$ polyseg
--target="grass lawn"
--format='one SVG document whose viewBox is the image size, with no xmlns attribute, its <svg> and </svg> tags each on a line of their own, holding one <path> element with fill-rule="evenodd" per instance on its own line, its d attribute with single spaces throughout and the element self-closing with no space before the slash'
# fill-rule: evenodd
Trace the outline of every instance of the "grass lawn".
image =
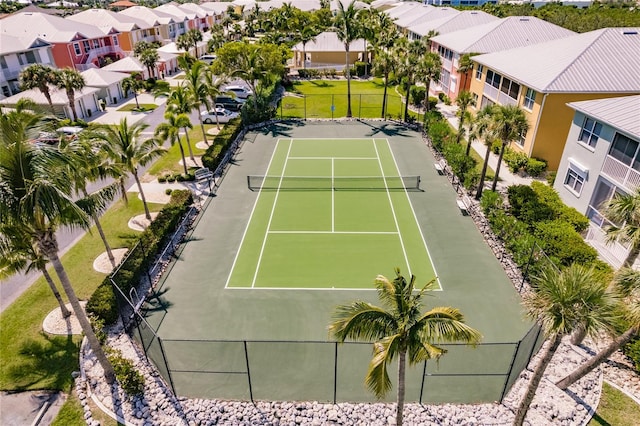
<svg viewBox="0 0 640 426">
<path fill-rule="evenodd" d="M 138 108 L 135 103 L 133 103 L 127 104 L 117 110 L 118 111 L 126 112 L 126 111 L 149 112 L 154 110 L 159 106 L 155 104 L 141 103 L 139 104 L 140 108 Z"/>
<path fill-rule="evenodd" d="M 147 172 L 148 175 L 157 176 L 161 176 L 165 174 L 181 173 L 184 172 L 183 166 L 179 164 L 181 157 L 180 149 L 178 144 L 175 144 L 169 148 L 167 152 L 151 166 Z M 194 128 L 189 130 L 189 136 L 193 152 L 195 156 L 200 156 L 206 151 L 195 147 L 196 143 L 203 140 L 202 130 L 199 123 L 193 123 Z M 188 158 L 189 152 L 186 142 L 186 138 L 182 137 L 181 139 L 186 158 Z M 214 124 L 210 125 L 204 124 L 205 132 L 217 125 Z M 207 135 L 207 140 L 211 144 L 215 136 Z"/>
<path fill-rule="evenodd" d="M 78 369 L 78 354 L 80 337 L 50 336 L 42 332 L 42 322 L 47 314 L 57 307 L 57 303 L 44 279 L 40 278 L 0 315 L 0 389 L 10 391 L 46 389 L 57 390 L 68 390 L 72 383 L 71 372 Z M 62 260 L 77 295 L 82 300 L 87 300 L 106 275 L 93 271 L 92 264 L 97 256 L 105 250 L 98 233 L 94 230 L 87 234 L 63 256 Z M 127 223 L 130 218 L 143 212 L 143 206 L 135 194 L 130 194 L 128 208 L 122 201 L 118 201 L 103 217 L 101 221 L 111 247 L 116 248 L 129 246 L 138 233 L 128 228 Z M 161 205 L 150 205 L 150 209 L 157 211 Z M 60 292 L 64 293 L 58 284 Z"/>
<path fill-rule="evenodd" d="M 346 116 L 347 108 L 347 80 L 313 80 L 309 81 L 297 81 L 293 83 L 293 88 L 288 91 L 303 96 L 287 96 L 282 99 L 281 107 L 277 113 L 284 117 L 311 118 L 332 118 L 332 104 L 334 109 L 333 117 L 338 118 Z M 364 118 L 381 118 L 382 96 L 384 92 L 383 84 L 381 79 L 374 79 L 370 81 L 351 80 L 351 99 L 352 116 Z M 399 118 L 405 109 L 401 98 L 396 93 L 393 86 L 389 86 L 387 93 L 387 117 Z M 416 113 L 410 112 L 411 116 L 418 117 Z"/>
<path fill-rule="evenodd" d="M 637 425 L 640 418 L 640 405 L 636 404 L 633 400 L 615 388 L 603 382 L 603 390 L 602 395 L 598 409 L 587 426 L 633 426 Z"/>
<path fill-rule="evenodd" d="M 85 426 L 86 422 L 84 418 L 84 411 L 75 391 L 75 390 L 69 394 L 67 400 L 61 408 L 57 416 L 51 424 L 51 426 Z M 122 425 L 110 417 L 96 406 L 90 398 L 88 400 L 91 408 L 93 419 L 98 420 L 102 426 L 117 426 Z"/>
</svg>

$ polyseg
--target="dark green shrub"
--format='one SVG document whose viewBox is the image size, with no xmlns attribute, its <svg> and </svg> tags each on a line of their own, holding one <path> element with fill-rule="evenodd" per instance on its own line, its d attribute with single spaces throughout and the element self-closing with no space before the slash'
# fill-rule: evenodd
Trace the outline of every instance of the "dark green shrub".
<svg viewBox="0 0 640 426">
<path fill-rule="evenodd" d="M 184 176 L 182 174 L 178 174 L 173 177 L 175 178 L 177 182 L 183 182 L 184 180 Z"/>
<path fill-rule="evenodd" d="M 221 131 L 215 137 L 212 144 L 207 149 L 202 158 L 203 166 L 208 168 L 213 171 L 217 168 L 225 153 L 228 148 L 240 132 L 242 127 L 242 121 L 239 119 L 233 119 L 223 127 Z"/>
<path fill-rule="evenodd" d="M 158 182 L 161 183 L 166 183 L 167 179 L 165 178 L 167 177 L 162 176 L 158 177 Z"/>
<path fill-rule="evenodd" d="M 107 334 L 104 329 L 105 327 L 105 323 L 104 319 L 88 313 L 88 317 L 92 328 L 100 344 L 103 345 L 107 342 Z"/>
<path fill-rule="evenodd" d="M 495 140 L 494 140 L 491 146 L 491 150 L 494 154 L 498 155 L 500 152 L 502 145 L 502 141 L 501 141 L 497 139 Z"/>
<path fill-rule="evenodd" d="M 446 143 L 454 140 L 454 135 L 452 130 L 448 123 L 443 121 L 439 121 L 430 124 L 428 128 L 428 134 L 431 140 L 433 145 L 438 151 L 442 151 Z"/>
<path fill-rule="evenodd" d="M 547 183 L 551 186 L 553 186 L 554 185 L 557 173 L 556 171 L 552 171 L 548 173 L 546 177 Z"/>
<path fill-rule="evenodd" d="M 526 165 L 524 166 L 526 173 L 533 177 L 537 177 L 541 175 L 546 169 L 547 165 L 546 161 L 534 158 L 529 158 Z"/>
<path fill-rule="evenodd" d="M 193 181 L 195 180 L 195 176 L 194 173 L 190 173 L 192 172 L 183 175 L 183 180 L 186 181 Z"/>
<path fill-rule="evenodd" d="M 508 197 L 510 208 L 510 213 L 518 219 L 532 226 L 539 221 L 551 220 L 555 218 L 554 210 L 547 205 L 539 201 L 539 197 L 532 187 L 525 185 L 513 185 L 508 188 Z"/>
<path fill-rule="evenodd" d="M 428 99 L 429 103 L 429 110 L 431 111 L 436 109 L 436 106 L 438 102 L 438 98 L 430 96 Z"/>
<path fill-rule="evenodd" d="M 356 76 L 361 77 L 362 77 L 366 75 L 368 70 L 370 70 L 371 66 L 371 65 L 365 62 L 361 62 L 359 61 L 354 63 L 354 72 Z"/>
<path fill-rule="evenodd" d="M 149 77 L 145 82 L 145 89 L 148 91 L 153 91 L 153 90 L 156 86 L 156 79 L 153 77 Z"/>
<path fill-rule="evenodd" d="M 166 196 L 167 195 L 170 195 L 172 193 L 172 189 L 171 188 L 167 188 L 165 191 Z"/>
<path fill-rule="evenodd" d="M 141 395 L 144 391 L 145 380 L 143 375 L 136 369 L 133 361 L 123 357 L 119 351 L 111 349 L 107 354 L 108 358 L 114 369 L 117 380 L 122 388 L 128 395 L 133 396 Z"/>
<path fill-rule="evenodd" d="M 425 88 L 420 86 L 412 86 L 410 91 L 411 97 L 410 95 L 410 100 L 411 104 L 415 106 L 422 106 L 425 98 Z"/>
<path fill-rule="evenodd" d="M 480 200 L 480 206 L 484 214 L 487 216 L 491 215 L 494 211 L 502 208 L 504 202 L 501 195 L 497 192 L 486 190 L 482 192 L 482 196 Z"/>
<path fill-rule="evenodd" d="M 523 153 L 512 150 L 513 149 L 506 148 L 503 158 L 509 169 L 513 173 L 517 173 L 527 165 L 529 158 Z"/>
<path fill-rule="evenodd" d="M 471 190 L 477 188 L 480 178 L 480 171 L 477 170 L 474 165 L 474 168 L 470 169 L 465 173 L 463 181 L 463 185 L 467 190 Z M 471 158 L 472 160 L 476 163 L 475 159 Z"/>
<path fill-rule="evenodd" d="M 540 182 L 533 181 L 531 187 L 537 195 L 540 202 L 543 203 L 552 209 L 555 218 L 561 219 L 571 224 L 577 232 L 581 232 L 587 229 L 589 225 L 589 219 L 574 208 L 568 206 L 563 203 L 555 189 Z"/>
<path fill-rule="evenodd" d="M 476 163 L 475 159 L 465 154 L 465 149 L 461 144 L 449 143 L 444 146 L 443 153 L 454 174 L 463 182 L 464 182 L 469 172 L 475 169 Z"/>
<path fill-rule="evenodd" d="M 171 183 L 175 182 L 176 178 L 173 176 L 171 176 L 166 179 L 167 181 L 167 182 Z"/>
<path fill-rule="evenodd" d="M 103 321 L 103 324 L 112 324 L 116 322 L 118 318 L 118 313 L 116 301 L 112 286 L 107 278 L 94 292 L 87 302 L 86 309 L 87 313 L 94 317 Z"/>
<path fill-rule="evenodd" d="M 574 229 L 572 225 L 561 220 L 554 220 L 535 224 L 534 233 L 538 240 L 541 247 L 548 256 L 557 259 L 563 266 L 567 266 L 575 262 L 583 264 L 590 264 L 597 259 L 597 251 L 586 243 Z"/>
<path fill-rule="evenodd" d="M 640 373 L 640 338 L 633 338 L 630 342 L 623 346 L 622 352 L 631 359 L 634 364 L 636 371 Z"/>
</svg>

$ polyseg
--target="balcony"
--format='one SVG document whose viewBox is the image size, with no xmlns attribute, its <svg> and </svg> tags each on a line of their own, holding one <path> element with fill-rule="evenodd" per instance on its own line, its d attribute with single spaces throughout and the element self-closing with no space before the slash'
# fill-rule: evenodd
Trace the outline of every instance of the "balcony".
<svg viewBox="0 0 640 426">
<path fill-rule="evenodd" d="M 20 68 L 2 68 L 3 73 L 5 80 L 12 80 L 17 79 L 22 69 Z"/>
<path fill-rule="evenodd" d="M 629 252 L 628 248 L 617 242 L 608 243 L 605 230 L 593 222 L 591 222 L 589 226 L 585 240 L 586 242 L 597 250 L 600 258 L 608 263 L 617 270 L 622 265 Z M 589 210 L 593 209 L 590 205 Z"/>
<path fill-rule="evenodd" d="M 639 172 L 616 159 L 608 155 L 605 159 L 602 169 L 602 173 L 619 185 L 627 189 L 629 193 L 634 192 L 640 185 L 640 172 Z"/>
<path fill-rule="evenodd" d="M 86 59 L 82 61 L 83 65 L 91 62 L 98 57 L 113 53 L 120 54 L 122 56 L 126 56 L 122 49 L 118 46 L 105 46 L 103 47 L 95 48 L 89 51 Z"/>
<path fill-rule="evenodd" d="M 484 88 L 483 95 L 499 104 L 504 105 L 517 105 L 518 103 L 517 99 L 515 99 L 502 92 L 497 88 L 492 86 L 489 84 L 485 83 Z"/>
<path fill-rule="evenodd" d="M 442 65 L 443 69 L 450 71 L 452 71 L 452 62 L 451 60 L 442 58 Z"/>
</svg>

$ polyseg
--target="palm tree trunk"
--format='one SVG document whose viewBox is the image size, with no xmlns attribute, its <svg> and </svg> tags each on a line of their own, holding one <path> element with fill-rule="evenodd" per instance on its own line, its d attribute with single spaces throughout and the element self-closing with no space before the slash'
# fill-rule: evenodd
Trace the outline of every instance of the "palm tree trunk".
<svg viewBox="0 0 640 426">
<path fill-rule="evenodd" d="M 431 80 L 429 78 L 425 83 L 426 88 L 425 91 L 425 96 L 424 100 L 425 108 L 425 114 L 424 121 L 426 122 L 427 117 L 427 113 L 430 111 L 429 98 L 429 89 Z"/>
<path fill-rule="evenodd" d="M 113 368 L 107 358 L 92 328 L 88 318 L 85 312 L 81 306 L 63 266 L 58 256 L 58 245 L 54 234 L 50 233 L 42 236 L 38 240 L 38 244 L 42 252 L 51 262 L 64 290 L 84 333 L 88 340 L 91 348 L 104 371 L 105 380 L 110 384 L 114 382 L 115 376 Z"/>
<path fill-rule="evenodd" d="M 140 106 L 138 101 L 137 94 L 136 90 L 133 90 L 134 98 L 135 98 L 136 106 L 139 110 L 140 108 Z"/>
<path fill-rule="evenodd" d="M 499 172 L 500 170 L 503 157 L 507 145 L 507 141 L 503 141 L 502 144 L 495 173 L 494 178 L 492 184 L 492 191 L 495 191 L 496 189 L 499 176 Z"/>
<path fill-rule="evenodd" d="M 178 139 L 178 143 L 182 159 L 184 172 L 186 175 L 188 172 L 186 161 L 185 154 L 183 147 L 180 141 Z"/>
<path fill-rule="evenodd" d="M 407 122 L 408 120 L 408 107 L 409 103 L 410 89 L 412 85 L 410 80 L 408 78 L 406 88 L 406 95 L 404 113 L 404 121 Z"/>
<path fill-rule="evenodd" d="M 522 426 L 531 403 L 542 378 L 543 374 L 553 357 L 561 342 L 562 338 L 562 334 L 556 334 L 550 344 L 545 351 L 538 365 L 535 370 L 527 388 L 525 395 L 520 404 L 516 413 L 513 425 L 516 426 Z"/>
<path fill-rule="evenodd" d="M 459 123 L 456 141 L 457 144 L 460 144 L 461 141 L 464 123 L 464 111 L 460 111 L 461 113 L 459 119 Z M 470 144 L 470 140 L 469 142 L 466 151 L 466 156 L 469 156 Z"/>
<path fill-rule="evenodd" d="M 190 140 L 187 128 L 184 128 L 185 136 L 186 141 L 189 153 L 191 159 L 195 164 L 195 158 L 190 144 Z M 186 170 L 185 173 L 187 173 Z"/>
<path fill-rule="evenodd" d="M 120 188 L 122 195 L 124 202 L 125 200 L 125 205 L 128 205 L 128 199 L 127 192 L 125 186 L 125 178 L 123 177 L 124 178 L 120 178 Z"/>
<path fill-rule="evenodd" d="M 480 200 L 482 195 L 487 168 L 490 155 L 491 149 L 490 145 L 487 145 L 484 161 L 481 173 L 480 179 L 476 193 L 475 199 Z"/>
<path fill-rule="evenodd" d="M 640 254 L 640 244 L 633 246 L 632 247 L 625 260 L 622 267 L 626 267 L 631 268 L 637 259 Z"/>
<path fill-rule="evenodd" d="M 630 328 L 611 342 L 608 346 L 599 352 L 593 357 L 574 371 L 558 382 L 556 384 L 560 389 L 565 390 L 574 383 L 592 371 L 605 360 L 636 336 L 639 333 L 640 329 L 637 325 Z"/>
<path fill-rule="evenodd" d="M 55 284 L 55 283 L 45 267 L 37 268 L 40 270 L 59 304 L 63 317 L 66 318 L 70 316 L 71 312 L 67 309 Z"/>
<path fill-rule="evenodd" d="M 306 42 L 303 42 L 303 69 L 307 70 L 306 69 Z"/>
<path fill-rule="evenodd" d="M 570 342 L 574 345 L 580 345 L 583 341 L 585 338 L 587 334 L 586 328 L 583 326 L 579 326 L 574 332 L 571 336 Z"/>
<path fill-rule="evenodd" d="M 396 426 L 402 426 L 403 422 L 403 411 L 404 407 L 405 397 L 406 355 L 406 351 L 402 351 L 399 353 L 398 364 L 398 384 L 397 397 L 396 420 Z"/>
<path fill-rule="evenodd" d="M 75 99 L 73 95 L 68 92 L 67 93 L 68 98 L 69 102 L 69 105 L 72 111 L 74 121 L 76 121 L 78 120 L 77 113 L 75 106 Z"/>
<path fill-rule="evenodd" d="M 145 216 L 147 220 L 151 221 L 152 219 L 146 202 L 146 198 L 143 191 L 139 178 L 137 174 L 137 169 L 133 174 L 142 200 L 145 212 Z"/>
<path fill-rule="evenodd" d="M 384 119 L 386 118 L 387 97 L 388 77 L 389 73 L 385 71 L 384 78 L 384 87 L 382 105 L 382 109 L 381 118 Z"/>
<path fill-rule="evenodd" d="M 470 135 L 468 142 L 467 140 L 466 152 L 465 153 L 466 157 L 469 157 L 470 155 L 470 151 L 472 143 L 472 139 Z"/>
<path fill-rule="evenodd" d="M 42 92 L 47 100 L 48 103 L 50 108 L 53 115 L 55 115 L 55 110 L 53 105 L 51 96 L 49 91 L 47 90 L 43 91 Z"/>
<path fill-rule="evenodd" d="M 199 119 L 204 141 L 206 145 L 209 145 L 209 143 L 207 139 L 206 132 L 204 127 L 204 123 L 202 119 L 201 115 L 199 115 Z M 217 116 L 216 114 L 216 119 L 218 119 Z M 199 109 L 198 112 L 200 112 Z"/>
<path fill-rule="evenodd" d="M 350 85 L 351 79 L 349 63 L 349 43 L 345 43 L 346 57 L 346 66 L 347 88 L 347 112 L 346 116 L 347 118 L 351 118 L 352 116 L 351 103 L 351 94 Z"/>
<path fill-rule="evenodd" d="M 115 259 L 113 255 L 111 248 L 107 240 L 97 214 L 93 213 L 92 218 L 95 224 L 104 245 L 110 262 L 113 268 L 116 268 Z M 83 188 L 83 193 L 86 199 L 89 195 L 85 188 Z"/>
</svg>

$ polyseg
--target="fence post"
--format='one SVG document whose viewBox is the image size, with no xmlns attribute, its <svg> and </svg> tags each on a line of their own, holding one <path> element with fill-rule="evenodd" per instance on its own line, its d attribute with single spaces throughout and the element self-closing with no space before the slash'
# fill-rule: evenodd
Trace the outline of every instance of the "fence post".
<svg viewBox="0 0 640 426">
<path fill-rule="evenodd" d="M 283 99 L 281 99 L 280 104 L 280 119 L 281 119 L 285 118 L 283 116 Z"/>
<path fill-rule="evenodd" d="M 522 340 L 519 340 L 516 345 L 514 353 L 511 361 L 505 381 L 502 393 L 499 401 L 502 403 L 504 398 L 507 391 L 507 387 L 511 376 L 514 364 L 518 354 L 519 348 L 521 344 Z"/>
<path fill-rule="evenodd" d="M 172 377 L 171 372 L 166 354 L 163 345 L 162 340 L 159 335 L 157 338 L 163 359 L 167 372 L 170 385 L 172 390 L 175 396 L 176 395 L 177 397 L 177 394 Z"/>
<path fill-rule="evenodd" d="M 247 344 L 246 340 L 243 341 L 244 348 L 246 365 L 248 381 L 250 396 L 251 401 L 255 404 L 253 397 L 252 385 L 250 369 L 249 362 Z"/>
<path fill-rule="evenodd" d="M 334 94 L 332 94 L 331 105 L 331 118 L 333 121 L 334 117 L 334 108 L 335 110 L 334 104 L 335 106 L 334 99 Z"/>
<path fill-rule="evenodd" d="M 147 361 L 149 360 L 147 352 L 147 350 L 142 334 L 140 325 L 140 321 L 136 315 L 140 315 L 135 313 L 134 314 L 135 322 L 135 326 L 138 332 L 138 333 L 145 357 Z"/>
<path fill-rule="evenodd" d="M 333 400 L 333 404 L 336 404 L 337 396 L 337 364 L 338 346 L 338 342 L 334 342 L 334 379 Z"/>
<path fill-rule="evenodd" d="M 419 399 L 419 403 L 422 404 L 423 393 L 424 387 L 425 378 L 426 376 L 427 360 L 425 360 L 424 363 L 422 376 L 421 383 L 420 394 Z"/>
<path fill-rule="evenodd" d="M 362 105 L 362 94 L 359 94 L 359 105 L 358 118 L 361 119 L 362 119 L 361 113 Z"/>
<path fill-rule="evenodd" d="M 535 347 L 538 340 L 542 331 L 542 327 L 538 324 L 537 323 L 533 326 L 536 327 L 538 327 L 538 331 L 532 345 L 527 361 L 527 366 L 534 354 Z"/>
<path fill-rule="evenodd" d="M 531 250 L 529 258 L 524 271 L 523 274 L 523 278 L 520 286 L 518 290 L 519 293 L 521 293 L 527 276 L 529 267 L 532 261 L 534 252 L 536 246 L 536 242 L 534 241 L 533 241 Z"/>
<path fill-rule="evenodd" d="M 307 118 L 307 96 L 305 95 L 303 95 L 304 107 L 304 119 L 306 122 Z"/>
</svg>

